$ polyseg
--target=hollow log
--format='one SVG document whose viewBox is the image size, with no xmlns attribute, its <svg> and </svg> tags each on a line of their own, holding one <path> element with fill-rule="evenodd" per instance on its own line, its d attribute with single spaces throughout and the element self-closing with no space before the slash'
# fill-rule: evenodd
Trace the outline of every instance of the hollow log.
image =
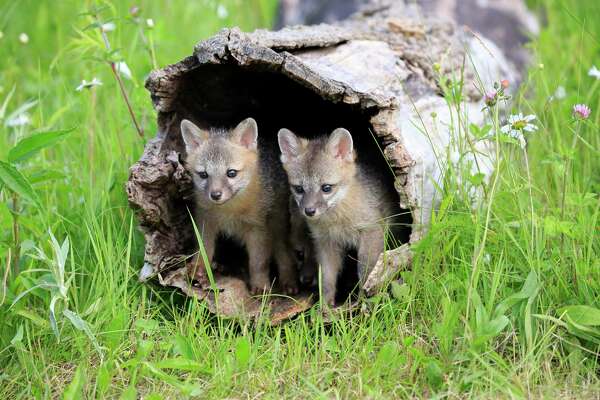
<svg viewBox="0 0 600 400">
<path fill-rule="evenodd" d="M 190 215 L 193 211 L 191 178 L 184 168 L 185 150 L 179 127 L 182 119 L 188 119 L 201 127 L 219 126 L 229 127 L 250 116 L 258 121 L 260 139 L 276 143 L 276 132 L 284 126 L 306 137 L 328 133 L 340 126 L 349 129 L 354 137 L 357 152 L 381 159 L 379 166 L 393 171 L 388 185 L 397 193 L 400 207 L 411 213 L 411 231 L 404 244 L 383 254 L 363 286 L 368 294 L 376 293 L 385 282 L 411 263 L 410 247 L 426 233 L 431 212 L 437 205 L 446 160 L 458 157 L 459 151 L 455 142 L 456 126 L 451 128 L 451 122 L 467 119 L 475 124 L 483 122 L 481 90 L 502 79 L 518 82 L 520 72 L 495 43 L 444 19 L 424 15 L 416 4 L 376 1 L 349 19 L 331 24 L 287 27 L 278 31 L 258 30 L 247 34 L 236 28 L 225 29 L 194 47 L 193 54 L 180 62 L 152 72 L 145 83 L 159 117 L 157 137 L 149 141 L 140 160 L 132 166 L 126 188 L 130 203 L 136 210 L 145 240 L 145 263 L 139 275 L 142 282 L 156 276 L 161 285 L 180 287 L 184 293 L 204 299 L 212 310 L 224 315 L 255 315 L 261 312 L 261 302 L 249 297 L 241 276 L 216 275 L 217 294 L 191 285 L 185 275 L 184 259 L 195 251 L 196 241 Z M 272 320 L 279 321 L 310 306 L 312 300 L 307 293 L 292 299 L 275 298 L 270 302 Z M 459 79 L 464 82 L 464 101 L 459 118 L 441 95 L 440 77 Z M 478 143 L 477 164 L 483 173 L 490 174 L 493 163 L 490 144 Z"/>
</svg>

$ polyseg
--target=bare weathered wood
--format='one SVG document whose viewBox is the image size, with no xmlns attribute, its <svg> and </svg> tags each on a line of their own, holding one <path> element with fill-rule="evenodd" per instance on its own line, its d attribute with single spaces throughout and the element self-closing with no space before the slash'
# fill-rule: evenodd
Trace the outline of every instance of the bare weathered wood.
<svg viewBox="0 0 600 400">
<path fill-rule="evenodd" d="M 376 135 L 382 144 L 384 153 L 394 173 L 400 205 L 411 213 L 413 224 L 410 243 L 383 256 L 367 280 L 371 294 L 398 269 L 410 263 L 410 244 L 419 240 L 426 229 L 431 211 L 437 205 L 436 186 L 441 184 L 442 167 L 437 155 L 458 153 L 447 125 L 458 118 L 440 95 L 439 79 L 459 78 L 464 80 L 465 104 L 464 111 L 472 122 L 481 122 L 482 89 L 501 79 L 519 80 L 519 72 L 494 43 L 446 21 L 423 15 L 418 7 L 401 2 L 372 1 L 371 7 L 349 19 L 335 24 L 289 27 L 275 32 L 263 30 L 245 33 L 236 28 L 225 29 L 195 46 L 193 55 L 177 63 L 151 73 L 146 83 L 158 116 L 158 136 L 148 143 L 142 157 L 131 169 L 127 190 L 130 202 L 137 210 L 146 242 L 145 265 L 140 275 L 143 280 L 158 274 L 161 284 L 175 286 L 206 299 L 207 294 L 191 287 L 181 272 L 182 262 L 194 246 L 194 237 L 189 215 L 191 181 L 182 164 L 184 152 L 179 130 L 180 119 L 186 118 L 205 126 L 237 117 L 236 101 L 243 97 L 249 113 L 262 112 L 260 93 L 246 93 L 252 82 L 237 82 L 237 73 L 265 73 L 278 82 L 295 82 L 325 102 L 348 107 L 349 116 L 362 115 L 370 128 L 354 135 Z M 477 160 L 483 174 L 491 172 L 490 146 L 478 144 L 482 160 Z M 248 295 L 235 288 L 240 285 L 221 281 L 226 298 L 239 297 L 243 303 Z M 239 83 L 239 94 L 226 92 Z"/>
</svg>

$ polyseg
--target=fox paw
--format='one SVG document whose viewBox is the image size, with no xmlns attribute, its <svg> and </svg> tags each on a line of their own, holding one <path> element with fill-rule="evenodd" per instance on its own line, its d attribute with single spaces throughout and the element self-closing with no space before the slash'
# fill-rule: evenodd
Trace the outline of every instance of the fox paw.
<svg viewBox="0 0 600 400">
<path fill-rule="evenodd" d="M 297 284 L 295 283 L 289 283 L 287 284 L 283 284 L 282 287 L 283 293 L 287 294 L 288 295 L 295 295 L 299 293 L 299 289 Z"/>
<path fill-rule="evenodd" d="M 251 285 L 250 290 L 250 294 L 254 296 L 266 294 L 267 290 L 267 287 L 265 286 L 257 286 Z"/>
<path fill-rule="evenodd" d="M 188 262 L 187 267 L 188 273 L 192 280 L 196 281 L 197 285 L 198 286 L 204 289 L 209 287 L 209 280 L 205 270 L 202 266 L 198 266 L 192 262 Z"/>
</svg>

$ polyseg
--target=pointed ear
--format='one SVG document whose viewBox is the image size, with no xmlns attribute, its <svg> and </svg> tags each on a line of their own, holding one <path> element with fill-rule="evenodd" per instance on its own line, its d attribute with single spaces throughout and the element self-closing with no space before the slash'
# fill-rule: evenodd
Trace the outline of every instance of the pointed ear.
<svg viewBox="0 0 600 400">
<path fill-rule="evenodd" d="M 353 162 L 355 157 L 353 149 L 353 140 L 351 135 L 349 131 L 343 128 L 336 128 L 332 133 L 329 138 L 327 145 L 327 149 L 332 156 L 348 162 Z"/>
<path fill-rule="evenodd" d="M 278 140 L 279 146 L 281 153 L 281 159 L 282 163 L 288 162 L 299 155 L 302 147 L 301 141 L 293 132 L 285 128 L 281 128 L 278 133 Z"/>
<path fill-rule="evenodd" d="M 250 150 L 257 150 L 257 144 L 258 130 L 256 121 L 252 118 L 247 118 L 239 123 L 232 131 L 232 140 L 236 143 Z"/>
<path fill-rule="evenodd" d="M 195 124 L 188 120 L 185 119 L 181 121 L 181 132 L 186 148 L 186 152 L 189 153 L 199 147 L 203 142 L 207 140 L 209 135 L 208 131 L 199 128 Z"/>
</svg>

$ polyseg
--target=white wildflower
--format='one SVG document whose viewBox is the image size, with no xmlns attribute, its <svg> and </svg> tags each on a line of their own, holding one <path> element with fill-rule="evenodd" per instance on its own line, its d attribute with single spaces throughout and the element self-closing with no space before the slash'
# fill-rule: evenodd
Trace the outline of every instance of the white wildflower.
<svg viewBox="0 0 600 400">
<path fill-rule="evenodd" d="M 566 91 L 564 87 L 562 86 L 558 86 L 553 94 L 551 95 L 549 100 L 551 101 L 556 99 L 557 100 L 561 100 L 565 98 L 566 96 Z"/>
<path fill-rule="evenodd" d="M 95 77 L 89 82 L 85 81 L 87 80 L 82 80 L 80 85 L 77 86 L 76 91 L 81 91 L 84 89 L 89 89 L 93 87 L 102 85 L 101 81 Z"/>
<path fill-rule="evenodd" d="M 21 126 L 28 125 L 30 124 L 31 120 L 28 114 L 26 113 L 21 113 L 9 119 L 4 123 L 8 127 L 17 127 Z"/>
<path fill-rule="evenodd" d="M 18 38 L 21 43 L 23 44 L 27 44 L 29 41 L 29 36 L 25 33 L 21 33 Z"/>
<path fill-rule="evenodd" d="M 0 41 L 4 36 L 4 34 L 1 30 L 0 33 Z"/>
<path fill-rule="evenodd" d="M 217 14 L 218 18 L 223 19 L 227 18 L 229 14 L 227 9 L 223 4 L 219 4 L 217 8 Z"/>
<path fill-rule="evenodd" d="M 122 62 L 117 62 L 115 65 L 118 73 L 130 80 L 132 79 L 132 75 L 131 71 L 128 66 L 125 62 L 121 61 Z"/>
<path fill-rule="evenodd" d="M 600 79 L 600 70 L 594 65 L 593 65 L 588 72 L 588 75 L 597 79 Z"/>
<path fill-rule="evenodd" d="M 146 24 L 147 28 L 151 29 L 154 28 L 155 25 L 153 19 L 149 18 L 150 19 L 146 19 Z"/>
<path fill-rule="evenodd" d="M 101 30 L 104 32 L 111 32 L 115 30 L 116 28 L 116 27 L 115 23 L 111 22 L 108 22 L 101 25 Z"/>
<path fill-rule="evenodd" d="M 483 256 L 483 260 L 485 264 L 490 264 L 491 260 L 491 257 L 489 253 L 485 253 Z"/>
<path fill-rule="evenodd" d="M 530 115 L 524 116 L 520 113 L 518 114 L 509 116 L 508 123 L 501 127 L 501 132 L 517 140 L 523 149 L 526 145 L 526 141 L 524 136 L 524 132 L 532 132 L 537 131 L 538 127 L 530 122 L 537 118 L 535 115 Z"/>
</svg>

